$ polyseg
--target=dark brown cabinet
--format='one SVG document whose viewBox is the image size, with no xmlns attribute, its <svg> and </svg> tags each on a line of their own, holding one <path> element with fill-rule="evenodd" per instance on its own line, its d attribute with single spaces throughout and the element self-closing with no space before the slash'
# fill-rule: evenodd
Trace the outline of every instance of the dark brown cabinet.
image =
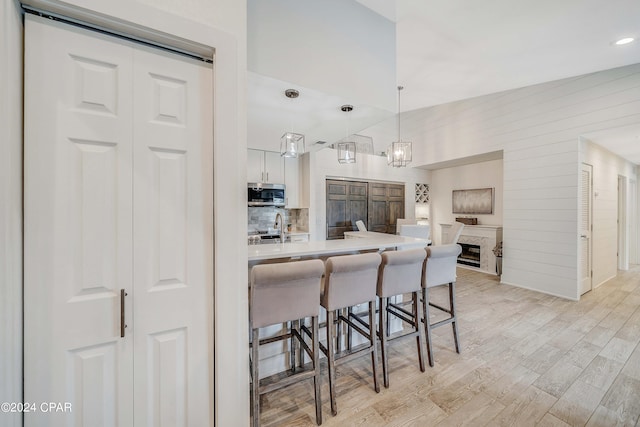
<svg viewBox="0 0 640 427">
<path fill-rule="evenodd" d="M 326 180 L 327 240 L 344 238 L 344 231 L 356 231 L 356 220 L 362 220 L 369 231 L 373 231 L 394 234 L 396 230 L 396 218 L 404 218 L 404 185 L 375 182 L 364 182 L 340 180 Z"/>
<path fill-rule="evenodd" d="M 383 233 L 395 234 L 397 218 L 404 218 L 404 185 L 400 184 L 389 184 L 387 183 L 369 182 L 368 221 L 368 230 Z"/>
<path fill-rule="evenodd" d="M 356 230 L 356 221 L 361 220 L 366 223 L 367 219 L 367 182 L 360 182 L 337 180 L 326 180 L 326 187 L 327 234 L 327 240 L 344 238 L 344 231 L 352 231 Z"/>
</svg>

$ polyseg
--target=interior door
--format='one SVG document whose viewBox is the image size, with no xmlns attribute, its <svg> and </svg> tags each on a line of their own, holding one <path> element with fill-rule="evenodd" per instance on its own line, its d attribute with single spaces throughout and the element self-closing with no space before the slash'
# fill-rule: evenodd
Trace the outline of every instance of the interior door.
<svg viewBox="0 0 640 427">
<path fill-rule="evenodd" d="M 73 411 L 60 414 L 25 414 L 25 425 L 66 426 L 211 425 L 213 378 L 213 221 L 212 68 L 208 64 L 52 21 L 27 15 L 25 37 L 25 388 L 25 402 L 71 402 Z M 124 294 L 125 334 L 121 338 L 121 290 Z"/>
<path fill-rule="evenodd" d="M 159 425 L 178 426 L 208 426 L 212 399 L 210 392 L 212 366 L 209 366 L 212 349 L 213 242 L 212 121 L 212 67 L 202 62 L 149 48 L 137 47 L 133 52 L 134 98 L 134 149 L 133 208 L 134 284 L 133 313 L 134 319 L 135 426 Z"/>
<path fill-rule="evenodd" d="M 592 222 L 592 199 L 593 195 L 592 184 L 592 166 L 583 163 L 581 171 L 581 209 L 580 232 L 580 251 L 581 255 L 580 260 L 581 264 L 580 281 L 580 295 L 592 290 L 592 252 L 591 248 Z"/>
<path fill-rule="evenodd" d="M 127 291 L 126 319 L 131 319 L 132 269 L 132 73 L 132 49 L 107 37 L 27 14 L 25 20 L 25 170 L 24 325 L 24 397 L 26 402 L 70 402 L 73 412 L 53 414 L 25 413 L 25 426 L 133 426 L 133 365 L 132 338 L 128 330 L 124 338 L 120 337 L 120 289 Z"/>
</svg>

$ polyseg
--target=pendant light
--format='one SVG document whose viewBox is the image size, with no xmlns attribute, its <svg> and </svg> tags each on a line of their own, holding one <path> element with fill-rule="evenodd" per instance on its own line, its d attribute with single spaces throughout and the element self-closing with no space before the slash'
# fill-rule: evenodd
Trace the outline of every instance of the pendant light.
<svg viewBox="0 0 640 427">
<path fill-rule="evenodd" d="M 388 165 L 395 167 L 406 167 L 412 160 L 412 143 L 408 141 L 402 141 L 400 132 L 401 124 L 401 115 L 400 92 L 404 89 L 403 86 L 398 86 L 398 139 L 390 145 L 387 150 L 387 157 Z"/>
<path fill-rule="evenodd" d="M 305 152 L 305 146 L 304 135 L 302 134 L 291 132 L 286 132 L 281 136 L 280 147 L 280 154 L 284 157 L 297 158 L 301 154 Z M 285 92 L 285 96 L 290 99 L 296 99 L 299 95 L 299 91 L 292 89 L 287 89 Z"/>
<path fill-rule="evenodd" d="M 341 105 L 341 111 L 347 113 L 347 130 L 345 139 L 337 143 L 338 162 L 342 164 L 356 163 L 356 145 L 355 141 L 349 140 L 349 123 L 350 113 L 353 109 L 353 105 Z"/>
</svg>

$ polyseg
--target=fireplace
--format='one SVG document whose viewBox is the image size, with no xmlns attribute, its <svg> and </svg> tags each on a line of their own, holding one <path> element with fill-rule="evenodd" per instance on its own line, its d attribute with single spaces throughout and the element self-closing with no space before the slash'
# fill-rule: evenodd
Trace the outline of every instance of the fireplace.
<svg viewBox="0 0 640 427">
<path fill-rule="evenodd" d="M 481 247 L 478 245 L 463 243 L 459 243 L 462 248 L 462 251 L 458 258 L 457 263 L 477 267 L 479 268 L 481 264 Z"/>
</svg>

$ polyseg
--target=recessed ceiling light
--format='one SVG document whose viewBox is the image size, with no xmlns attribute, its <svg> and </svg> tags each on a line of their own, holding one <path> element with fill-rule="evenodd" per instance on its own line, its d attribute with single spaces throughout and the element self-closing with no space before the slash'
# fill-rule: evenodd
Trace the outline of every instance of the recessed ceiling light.
<svg viewBox="0 0 640 427">
<path fill-rule="evenodd" d="M 624 45 L 633 42 L 635 39 L 632 37 L 625 37 L 627 38 L 623 38 L 616 41 L 615 42 L 616 45 Z"/>
</svg>

